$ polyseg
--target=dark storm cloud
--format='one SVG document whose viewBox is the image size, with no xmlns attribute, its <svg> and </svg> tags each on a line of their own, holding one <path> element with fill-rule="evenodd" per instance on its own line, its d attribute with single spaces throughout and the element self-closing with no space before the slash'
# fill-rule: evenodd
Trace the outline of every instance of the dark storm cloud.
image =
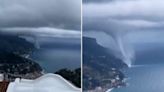
<svg viewBox="0 0 164 92">
<path fill-rule="evenodd" d="M 0 0 L 0 25 L 1 29 L 3 27 L 52 27 L 64 29 L 69 29 L 80 30 L 80 19 L 81 13 L 80 9 L 81 1 L 79 0 Z"/>
<path fill-rule="evenodd" d="M 87 30 L 94 31 L 103 31 L 109 34 L 121 33 L 125 33 L 131 31 L 138 31 L 151 30 L 155 31 L 164 29 L 163 28 L 164 22 L 164 15 L 163 11 L 164 7 L 163 5 L 164 1 L 160 0 L 124 0 L 126 1 L 119 0 L 115 0 L 115 2 L 101 3 L 85 3 L 83 7 L 84 25 L 84 30 L 87 31 Z"/>
<path fill-rule="evenodd" d="M 39 37 L 49 37 L 68 38 L 80 38 L 81 14 L 81 1 L 79 0 L 0 0 L 0 32 L 2 33 L 22 36 Z"/>
<path fill-rule="evenodd" d="M 123 36 L 131 32 L 134 33 L 138 31 L 147 31 L 145 32 L 153 31 L 149 33 L 156 32 L 162 32 L 162 31 L 164 28 L 164 23 L 162 22 L 156 22 L 144 20 L 131 20 L 127 19 L 123 20 L 107 18 L 85 18 L 85 20 L 83 22 L 83 28 L 84 32 L 91 31 L 101 31 L 106 33 L 110 36 L 115 37 L 119 35 L 123 35 Z"/>
</svg>

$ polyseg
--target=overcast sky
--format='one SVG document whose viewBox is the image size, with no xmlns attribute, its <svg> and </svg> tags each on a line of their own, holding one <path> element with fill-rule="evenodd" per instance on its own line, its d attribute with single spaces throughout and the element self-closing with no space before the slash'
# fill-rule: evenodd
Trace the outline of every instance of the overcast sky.
<svg viewBox="0 0 164 92">
<path fill-rule="evenodd" d="M 4 31 L 11 32 L 14 34 L 14 32 L 18 33 L 21 32 L 21 35 L 24 31 L 25 35 L 30 32 L 33 34 L 37 33 L 35 32 L 36 30 L 39 35 L 44 34 L 45 34 L 45 31 L 52 35 L 59 37 L 63 36 L 64 37 L 72 37 L 74 34 L 73 38 L 79 36 L 80 32 L 80 28 L 81 24 L 80 25 L 81 19 L 81 1 L 79 0 L 0 0 L 0 30 L 4 32 Z"/>
<path fill-rule="evenodd" d="M 116 51 L 119 47 L 117 42 L 116 39 L 122 39 L 125 50 L 130 48 L 131 49 L 134 47 L 138 46 L 142 49 L 143 44 L 151 43 L 152 47 L 157 47 L 156 42 L 159 46 L 160 44 L 164 44 L 164 15 L 163 9 L 164 11 L 164 1 L 162 0 L 84 0 L 83 5 L 83 23 L 84 35 L 96 38 L 100 44 L 111 49 L 116 49 Z"/>
<path fill-rule="evenodd" d="M 164 30 L 163 32 L 164 26 L 164 13 L 163 11 L 164 7 L 163 5 L 164 1 L 162 0 L 113 0 L 110 2 L 105 0 L 103 0 L 103 3 L 99 3 L 97 1 L 89 0 L 88 1 L 90 2 L 85 1 L 84 5 L 83 6 L 83 11 L 84 21 L 83 19 L 84 26 L 84 30 L 85 32 L 90 31 L 101 31 L 113 36 L 114 35 L 125 35 L 130 39 L 131 37 L 131 41 L 136 42 L 143 42 L 147 41 L 152 42 L 159 41 L 163 42 L 164 40 L 161 38 L 163 38 Z M 107 2 L 105 3 L 104 3 L 105 1 Z M 140 40 L 143 39 L 145 40 Z"/>
</svg>

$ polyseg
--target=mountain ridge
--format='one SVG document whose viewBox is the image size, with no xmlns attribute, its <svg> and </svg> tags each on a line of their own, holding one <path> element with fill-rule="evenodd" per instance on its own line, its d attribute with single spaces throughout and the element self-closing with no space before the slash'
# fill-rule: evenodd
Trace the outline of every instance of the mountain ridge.
<svg viewBox="0 0 164 92">
<path fill-rule="evenodd" d="M 7 81 L 14 81 L 16 77 L 17 78 L 34 79 L 42 75 L 42 71 L 43 71 L 39 64 L 37 63 L 33 60 L 27 57 L 31 53 L 36 49 L 33 44 L 29 42 L 24 39 L 17 36 L 9 35 L 2 35 L 1 33 L 0 38 L 0 44 L 1 42 L 0 49 L 0 73 L 4 74 L 4 80 Z"/>
</svg>

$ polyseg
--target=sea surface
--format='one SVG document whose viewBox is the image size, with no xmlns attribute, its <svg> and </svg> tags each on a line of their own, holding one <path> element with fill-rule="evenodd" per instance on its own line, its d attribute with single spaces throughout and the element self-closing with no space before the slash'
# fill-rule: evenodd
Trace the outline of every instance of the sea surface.
<svg viewBox="0 0 164 92">
<path fill-rule="evenodd" d="M 81 60 L 80 55 L 80 50 L 76 50 L 64 49 L 52 49 L 54 48 L 49 49 L 45 48 L 40 48 L 42 49 L 39 49 L 31 54 L 30 58 L 34 59 L 35 61 L 41 65 L 41 67 L 46 71 L 44 72 L 49 72 L 53 73 L 61 69 L 65 68 L 72 69 L 79 68 L 81 64 L 80 61 Z"/>
<path fill-rule="evenodd" d="M 112 92 L 164 92 L 164 64 L 151 64 L 149 65 L 136 65 L 131 68 L 128 69 L 125 74 L 127 74 L 125 75 L 129 77 L 128 78 L 127 83 L 128 83 L 127 87 L 118 88 L 111 91 Z"/>
</svg>

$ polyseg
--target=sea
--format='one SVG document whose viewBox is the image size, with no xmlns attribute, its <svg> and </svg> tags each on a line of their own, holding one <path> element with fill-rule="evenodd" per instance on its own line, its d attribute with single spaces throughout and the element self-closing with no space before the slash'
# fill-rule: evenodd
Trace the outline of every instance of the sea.
<svg viewBox="0 0 164 92">
<path fill-rule="evenodd" d="M 37 62 L 44 70 L 44 72 L 51 73 L 53 73 L 59 70 L 64 68 L 71 69 L 75 69 L 80 67 L 81 65 L 81 61 L 79 60 L 81 60 L 80 56 L 81 56 L 80 52 L 81 54 L 80 50 L 64 49 L 57 49 L 51 48 L 49 49 L 45 48 L 41 48 L 33 52 L 30 56 L 30 58 L 34 59 L 36 63 Z"/>
<path fill-rule="evenodd" d="M 135 65 L 132 67 L 126 70 L 125 74 L 128 78 L 127 83 L 129 84 L 125 87 L 117 88 L 118 89 L 114 89 L 110 92 L 164 92 L 164 64 L 149 64 L 147 65 Z"/>
</svg>

